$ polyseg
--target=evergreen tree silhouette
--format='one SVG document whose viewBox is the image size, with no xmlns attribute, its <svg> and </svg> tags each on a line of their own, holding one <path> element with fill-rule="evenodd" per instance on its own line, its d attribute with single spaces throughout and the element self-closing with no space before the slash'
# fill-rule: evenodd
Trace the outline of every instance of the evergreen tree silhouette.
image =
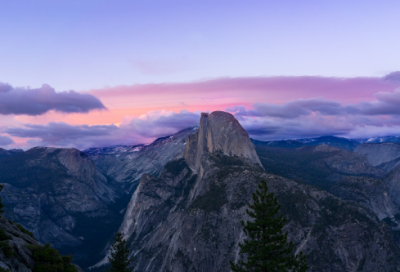
<svg viewBox="0 0 400 272">
<path fill-rule="evenodd" d="M 247 261 L 240 260 L 236 263 L 230 262 L 232 271 L 237 272 L 271 272 L 275 271 L 284 272 L 288 271 L 303 272 L 307 270 L 306 256 L 302 252 L 298 255 L 294 255 L 294 244 L 291 242 L 287 242 L 287 237 L 288 233 L 283 233 L 282 230 L 286 221 L 283 215 L 279 214 L 280 206 L 277 201 L 277 199 L 272 193 L 268 193 L 268 187 L 266 182 L 262 181 L 257 190 L 253 195 L 253 204 L 248 206 L 246 213 L 255 220 L 252 221 L 242 222 L 243 229 L 248 238 L 239 244 L 240 250 L 240 254 L 246 254 Z"/>
<path fill-rule="evenodd" d="M 129 250 L 126 244 L 126 242 L 123 238 L 122 233 L 118 232 L 117 231 L 115 239 L 112 245 L 111 250 L 110 256 L 108 257 L 109 261 L 111 264 L 111 268 L 107 268 L 107 272 L 131 272 L 135 269 L 134 268 L 131 264 L 133 260 L 133 257 L 129 259 Z"/>
</svg>

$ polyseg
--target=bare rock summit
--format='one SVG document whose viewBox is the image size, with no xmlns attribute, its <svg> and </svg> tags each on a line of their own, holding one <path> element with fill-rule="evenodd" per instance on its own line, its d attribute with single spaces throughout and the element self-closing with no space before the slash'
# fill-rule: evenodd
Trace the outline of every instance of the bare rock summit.
<svg viewBox="0 0 400 272">
<path fill-rule="evenodd" d="M 185 153 L 184 157 L 190 168 L 195 172 L 201 174 L 201 158 L 206 153 L 221 153 L 224 155 L 233 157 L 235 156 L 243 158 L 247 161 L 262 167 L 261 163 L 256 153 L 254 146 L 247 133 L 235 118 L 234 116 L 226 112 L 220 111 L 215 111 L 210 114 L 206 113 L 201 113 L 200 125 L 198 131 L 188 137 Z"/>
</svg>

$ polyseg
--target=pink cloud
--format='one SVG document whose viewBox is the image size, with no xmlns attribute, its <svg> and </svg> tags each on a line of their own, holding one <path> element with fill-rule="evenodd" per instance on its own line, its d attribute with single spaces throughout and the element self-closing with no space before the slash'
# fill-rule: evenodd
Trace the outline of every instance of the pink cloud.
<svg viewBox="0 0 400 272">
<path fill-rule="evenodd" d="M 348 78 L 338 78 L 303 76 L 305 77 L 253 77 L 231 78 L 223 78 L 184 83 L 140 84 L 128 86 L 120 86 L 96 90 L 91 90 L 88 92 L 104 100 L 111 99 L 114 103 L 118 103 L 120 98 L 125 98 L 130 97 L 136 101 L 140 101 L 144 98 L 151 98 L 158 100 L 164 101 L 168 104 L 172 102 L 177 104 L 186 101 L 201 105 L 204 100 L 210 102 L 215 101 L 225 103 L 252 103 L 259 102 L 282 103 L 297 99 L 306 99 L 316 97 L 321 97 L 325 99 L 332 99 L 344 103 L 356 103 L 363 100 L 367 101 L 372 100 L 375 93 L 382 92 L 390 92 L 400 86 L 400 82 L 385 80 L 381 78 L 366 77 Z"/>
</svg>

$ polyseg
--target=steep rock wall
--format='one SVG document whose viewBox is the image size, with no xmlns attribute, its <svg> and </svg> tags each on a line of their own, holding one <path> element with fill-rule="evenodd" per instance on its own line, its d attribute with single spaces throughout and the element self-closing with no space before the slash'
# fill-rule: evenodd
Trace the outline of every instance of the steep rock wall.
<svg viewBox="0 0 400 272">
<path fill-rule="evenodd" d="M 253 145 L 247 133 L 235 118 L 231 114 L 220 111 L 215 111 L 210 114 L 206 113 L 202 113 L 198 131 L 194 134 L 188 137 L 186 148 L 184 157 L 190 168 L 195 172 L 201 174 L 201 160 L 203 155 L 208 152 L 211 153 L 219 153 L 231 157 L 236 156 L 247 160 L 262 167 Z"/>
</svg>

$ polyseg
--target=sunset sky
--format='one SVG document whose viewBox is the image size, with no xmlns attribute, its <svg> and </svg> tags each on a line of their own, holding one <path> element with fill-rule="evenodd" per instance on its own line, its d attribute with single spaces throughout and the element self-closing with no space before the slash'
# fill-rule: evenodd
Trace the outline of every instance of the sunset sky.
<svg viewBox="0 0 400 272">
<path fill-rule="evenodd" d="M 0 128 L 0 147 L 29 149 L 35 145 L 84 148 L 122 144 L 148 143 L 155 139 L 198 124 L 201 112 L 218 110 L 231 111 L 252 137 L 261 140 L 303 138 L 331 135 L 353 138 L 392 135 L 400 135 L 400 37 L 398 29 L 400 25 L 400 1 L 350 1 L 186 0 L 67 0 L 0 0 Z"/>
</svg>

